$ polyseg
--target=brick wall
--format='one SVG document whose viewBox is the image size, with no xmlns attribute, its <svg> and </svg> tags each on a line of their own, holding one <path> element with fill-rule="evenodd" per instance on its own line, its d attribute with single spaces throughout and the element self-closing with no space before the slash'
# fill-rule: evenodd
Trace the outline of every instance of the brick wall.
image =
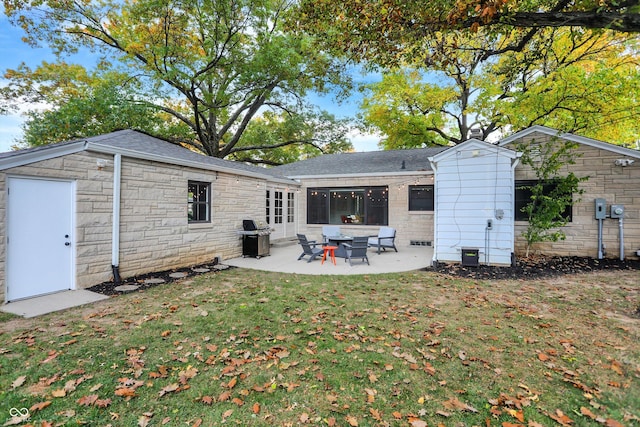
<svg viewBox="0 0 640 427">
<path fill-rule="evenodd" d="M 382 177 L 349 177 L 305 179 L 301 188 L 299 200 L 300 206 L 298 221 L 300 233 L 306 234 L 309 239 L 321 239 L 323 225 L 307 224 L 307 189 L 317 187 L 329 188 L 375 186 L 388 186 L 389 190 L 388 213 L 389 226 L 396 229 L 396 247 L 408 246 L 411 240 L 433 241 L 433 223 L 434 217 L 433 212 L 417 212 L 408 210 L 408 186 L 416 184 L 423 185 L 433 185 L 432 175 L 428 176 L 424 175 L 409 175 Z M 346 234 L 352 234 L 356 236 L 371 235 L 376 235 L 380 226 L 372 226 L 349 224 L 340 224 L 341 231 Z"/>
<path fill-rule="evenodd" d="M 575 164 L 564 168 L 563 173 L 567 172 L 569 167 L 579 177 L 590 177 L 587 181 L 582 182 L 581 187 L 586 191 L 580 196 L 581 200 L 573 205 L 573 220 L 563 230 L 567 236 L 565 241 L 539 243 L 535 245 L 534 250 L 538 252 L 553 255 L 598 257 L 598 222 L 595 218 L 595 198 L 604 198 L 607 202 L 607 213 L 610 213 L 610 204 L 621 204 L 625 205 L 624 225 L 624 257 L 635 257 L 635 253 L 640 247 L 640 160 L 627 167 L 615 166 L 615 160 L 625 157 L 607 150 L 580 144 L 576 152 Z M 619 220 L 607 218 L 603 223 L 603 242 L 606 247 L 606 257 L 619 258 Z M 526 229 L 526 222 L 517 221 L 515 226 L 516 244 L 516 254 L 524 255 L 525 243 L 520 234 Z M 516 179 L 532 179 L 536 176 L 526 167 L 519 165 L 516 169 Z M 537 133 L 525 138 L 521 142 L 538 142 L 547 141 L 550 137 Z"/>
<path fill-rule="evenodd" d="M 240 256 L 242 252 L 241 240 L 236 231 L 242 229 L 242 219 L 249 218 L 264 221 L 265 204 L 263 190 L 256 198 L 256 188 L 261 180 L 228 174 L 206 171 L 122 157 L 122 172 L 120 246 L 120 273 L 123 278 L 146 273 L 193 265 L 211 260 L 217 256 L 223 259 Z M 5 184 L 7 175 L 68 179 L 76 181 L 76 288 L 85 288 L 112 279 L 111 261 L 113 196 L 113 157 L 83 152 L 10 169 L 0 173 L 0 276 L 0 300 L 4 299 L 5 240 L 6 196 Z M 187 188 L 189 180 L 212 182 L 211 224 L 187 224 Z M 95 163 L 97 158 L 108 159 L 108 165 L 100 170 Z"/>
</svg>

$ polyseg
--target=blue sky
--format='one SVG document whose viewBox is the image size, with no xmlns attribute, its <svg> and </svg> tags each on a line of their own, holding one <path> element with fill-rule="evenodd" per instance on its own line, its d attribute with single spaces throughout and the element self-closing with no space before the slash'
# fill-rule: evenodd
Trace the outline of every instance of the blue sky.
<svg viewBox="0 0 640 427">
<path fill-rule="evenodd" d="M 40 64 L 43 60 L 54 61 L 55 58 L 48 48 L 33 48 L 22 41 L 23 31 L 10 24 L 0 7 L 0 85 L 5 84 L 2 77 L 7 69 L 15 69 L 23 62 L 32 68 Z M 337 117 L 354 116 L 358 108 L 360 97 L 359 92 L 355 91 L 352 97 L 340 104 L 335 101 L 332 96 L 312 96 L 308 98 L 317 105 L 333 114 Z M 19 113 L 8 115 L 0 115 L 0 152 L 9 151 L 17 138 L 22 135 L 21 125 L 25 118 Z M 350 136 L 356 151 L 372 151 L 378 149 L 377 145 L 379 137 L 354 131 Z M 371 77 L 354 76 L 358 79 L 370 79 Z M 34 106 L 25 105 L 24 110 L 32 109 Z"/>
</svg>

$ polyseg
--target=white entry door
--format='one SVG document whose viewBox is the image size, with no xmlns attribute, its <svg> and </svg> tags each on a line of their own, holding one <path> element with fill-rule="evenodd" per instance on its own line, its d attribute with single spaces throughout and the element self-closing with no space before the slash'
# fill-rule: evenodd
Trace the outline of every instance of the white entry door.
<svg viewBox="0 0 640 427">
<path fill-rule="evenodd" d="M 12 177 L 8 179 L 7 218 L 7 241 L 6 300 L 10 301 L 74 288 L 73 212 L 75 187 L 73 182 L 63 181 Z"/>
<path fill-rule="evenodd" d="M 272 229 L 271 240 L 289 237 L 295 237 L 296 228 L 295 219 L 295 193 L 287 191 L 283 191 L 276 189 L 266 191 L 267 220 L 269 227 Z"/>
</svg>

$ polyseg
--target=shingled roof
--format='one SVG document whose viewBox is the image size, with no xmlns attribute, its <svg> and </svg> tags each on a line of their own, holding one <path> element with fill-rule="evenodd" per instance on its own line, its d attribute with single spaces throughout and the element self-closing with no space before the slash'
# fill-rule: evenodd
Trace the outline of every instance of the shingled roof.
<svg viewBox="0 0 640 427">
<path fill-rule="evenodd" d="M 139 158 L 172 164 L 224 171 L 268 179 L 285 180 L 311 176 L 332 176 L 402 174 L 431 171 L 428 157 L 435 155 L 451 147 L 436 147 L 430 148 L 329 154 L 272 168 L 265 168 L 203 155 L 180 146 L 135 130 L 121 130 L 107 134 L 22 150 L 0 153 L 0 170 L 31 163 L 37 161 L 86 150 L 90 151 L 114 154 L 119 153 L 127 157 Z"/>
<path fill-rule="evenodd" d="M 301 161 L 280 166 L 269 169 L 270 173 L 278 176 L 294 178 L 317 176 L 374 175 L 387 174 L 396 174 L 431 171 L 428 157 L 435 155 L 451 147 L 433 147 L 431 148 L 361 152 L 328 154 Z"/>
<path fill-rule="evenodd" d="M 137 158 L 184 166 L 222 171 L 266 179 L 287 179 L 284 177 L 268 173 L 267 169 L 238 162 L 226 160 L 200 154 L 180 146 L 135 130 L 121 130 L 107 134 L 21 150 L 0 153 L 0 170 L 6 169 L 64 155 L 85 151 L 99 152 L 113 154 L 120 154 L 126 157 Z"/>
</svg>

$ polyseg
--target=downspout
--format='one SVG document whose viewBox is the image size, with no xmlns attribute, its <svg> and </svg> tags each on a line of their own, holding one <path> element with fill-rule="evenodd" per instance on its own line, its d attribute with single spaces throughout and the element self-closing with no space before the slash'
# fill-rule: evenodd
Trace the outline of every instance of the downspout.
<svg viewBox="0 0 640 427">
<path fill-rule="evenodd" d="M 120 231 L 120 207 L 121 199 L 120 195 L 121 189 L 121 154 L 114 154 L 113 194 L 112 247 L 112 267 L 114 284 L 119 285 L 121 282 L 119 271 Z"/>
<path fill-rule="evenodd" d="M 514 267 L 516 266 L 515 250 L 515 238 L 516 240 L 515 231 L 515 193 L 515 170 L 520 161 L 520 159 L 523 153 L 519 152 L 516 152 L 516 158 L 512 160 L 511 168 L 512 184 L 511 211 L 512 215 L 511 220 L 512 243 L 511 262 L 511 266 Z"/>
<path fill-rule="evenodd" d="M 433 171 L 432 178 L 433 176 L 434 192 L 434 206 L 433 243 L 433 247 L 432 266 L 436 267 L 438 262 L 437 257 L 438 238 L 437 240 L 438 232 L 438 209 L 437 205 L 438 199 L 438 187 L 436 183 L 437 166 L 432 157 L 427 159 L 430 164 Z"/>
</svg>

